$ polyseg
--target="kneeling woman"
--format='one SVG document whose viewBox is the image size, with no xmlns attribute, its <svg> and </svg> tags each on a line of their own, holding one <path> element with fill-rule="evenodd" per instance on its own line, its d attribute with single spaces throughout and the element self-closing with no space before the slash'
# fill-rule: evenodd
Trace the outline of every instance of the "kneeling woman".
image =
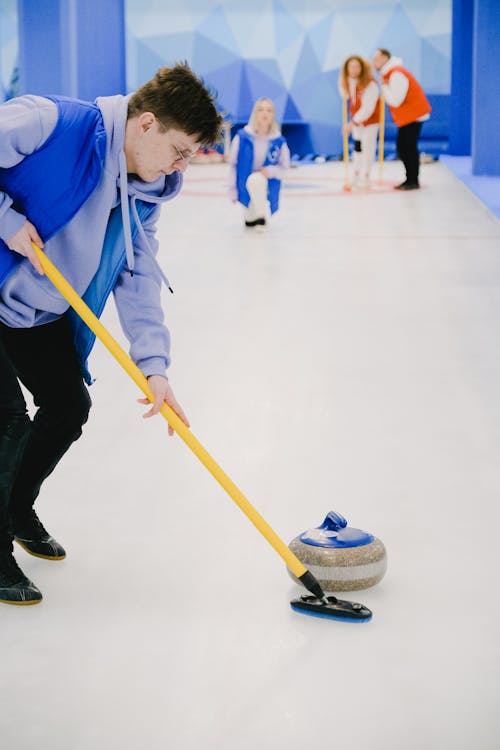
<svg viewBox="0 0 500 750">
<path fill-rule="evenodd" d="M 290 166 L 290 151 L 275 119 L 274 105 L 268 98 L 260 98 L 255 104 L 248 124 L 239 130 L 232 142 L 229 157 L 231 168 L 230 195 L 233 202 L 240 202 L 244 208 L 244 219 L 246 227 L 265 228 L 271 215 L 278 210 L 281 181 L 285 171 Z"/>
</svg>

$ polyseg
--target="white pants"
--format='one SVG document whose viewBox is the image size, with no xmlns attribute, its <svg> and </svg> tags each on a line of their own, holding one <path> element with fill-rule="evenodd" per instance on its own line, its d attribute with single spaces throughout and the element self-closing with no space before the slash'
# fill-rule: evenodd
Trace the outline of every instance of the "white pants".
<svg viewBox="0 0 500 750">
<path fill-rule="evenodd" d="M 259 218 L 264 218 L 268 220 L 270 216 L 270 211 L 268 197 L 268 179 L 260 172 L 252 172 L 246 180 L 246 187 L 250 196 L 250 203 L 248 207 L 244 207 L 244 217 L 245 221 L 254 221 Z"/>
<path fill-rule="evenodd" d="M 354 127 L 352 133 L 354 141 L 360 141 L 361 145 L 361 151 L 353 151 L 352 160 L 353 164 L 354 176 L 356 179 L 369 180 L 371 171 L 375 160 L 375 154 L 379 124 L 373 124 L 362 127 Z"/>
</svg>

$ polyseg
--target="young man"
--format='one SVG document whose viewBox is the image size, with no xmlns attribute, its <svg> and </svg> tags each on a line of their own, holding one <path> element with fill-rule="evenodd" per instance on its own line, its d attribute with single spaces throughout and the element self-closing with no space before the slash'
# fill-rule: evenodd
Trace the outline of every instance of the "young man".
<svg viewBox="0 0 500 750">
<path fill-rule="evenodd" d="M 406 180 L 395 188 L 401 190 L 414 190 L 419 188 L 419 161 L 418 142 L 423 122 L 430 118 L 431 106 L 420 85 L 411 73 L 402 66 L 401 58 L 392 57 L 388 50 L 381 48 L 375 52 L 373 59 L 375 70 L 380 71 L 383 97 L 389 106 L 393 120 L 398 127 L 397 144 L 397 152 L 404 165 L 406 173 Z"/>
<path fill-rule="evenodd" d="M 158 246 L 154 231 L 161 204 L 178 194 L 189 158 L 199 147 L 215 143 L 222 124 L 211 94 L 185 63 L 172 68 L 160 67 L 155 77 L 129 96 L 101 97 L 93 104 L 63 97 L 22 96 L 0 105 L 0 601 L 15 604 L 33 604 L 43 599 L 40 590 L 24 576 L 13 556 L 13 538 L 32 554 L 56 561 L 65 557 L 64 548 L 46 531 L 32 507 L 42 484 L 72 443 L 79 438 L 91 404 L 83 379 L 90 383 L 86 362 L 94 337 L 68 309 L 68 305 L 44 275 L 31 243 L 39 244 L 98 316 L 113 291 L 123 330 L 129 340 L 131 356 L 147 378 L 155 399 L 146 416 L 155 415 L 165 400 L 187 425 L 188 421 L 164 374 L 169 364 L 169 333 L 164 325 L 160 296 L 163 275 L 155 259 Z M 31 422 L 18 381 L 32 393 L 37 410 Z"/>
</svg>

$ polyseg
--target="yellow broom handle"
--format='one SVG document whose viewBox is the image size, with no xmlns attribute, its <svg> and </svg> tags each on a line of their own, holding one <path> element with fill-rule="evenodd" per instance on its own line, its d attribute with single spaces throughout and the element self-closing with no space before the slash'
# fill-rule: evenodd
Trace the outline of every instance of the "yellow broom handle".
<svg viewBox="0 0 500 750">
<path fill-rule="evenodd" d="M 234 501 L 282 558 L 293 573 L 299 578 L 308 572 L 306 568 L 274 531 L 206 450 L 168 404 L 164 403 L 160 412 L 167 421 Z M 39 247 L 32 243 L 44 271 L 52 283 L 130 376 L 136 384 L 150 400 L 154 402 L 154 397 L 148 385 L 147 379 L 123 349 L 107 330 Z"/>
<path fill-rule="evenodd" d="M 384 152 L 385 118 L 385 102 L 383 94 L 381 94 L 380 99 L 380 114 L 379 137 L 379 182 L 382 183 L 382 174 L 384 159 Z"/>
<path fill-rule="evenodd" d="M 346 185 L 348 182 L 348 134 L 344 127 L 347 125 L 348 120 L 347 111 L 347 95 L 345 91 L 343 92 L 342 107 L 343 138 L 343 149 L 344 171 L 344 180 Z"/>
</svg>

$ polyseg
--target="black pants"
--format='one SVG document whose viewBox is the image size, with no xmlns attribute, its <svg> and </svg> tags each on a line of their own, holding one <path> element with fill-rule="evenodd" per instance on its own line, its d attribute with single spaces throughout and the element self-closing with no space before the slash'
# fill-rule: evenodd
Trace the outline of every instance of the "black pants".
<svg viewBox="0 0 500 750">
<path fill-rule="evenodd" d="M 419 185 L 419 162 L 418 141 L 422 126 L 422 122 L 414 122 L 399 128 L 397 138 L 397 149 L 398 155 L 404 165 L 406 173 L 406 182 Z"/>
<path fill-rule="evenodd" d="M 8 498 L 0 508 L 0 549 L 10 547 L 12 536 L 9 529 L 13 526 L 20 525 L 31 509 L 44 480 L 51 473 L 71 444 L 80 437 L 83 425 L 87 420 L 91 402 L 80 372 L 69 326 L 64 317 L 55 322 L 37 327 L 21 329 L 9 328 L 0 322 L 0 439 L 8 424 L 17 419 L 26 419 L 26 405 L 18 380 L 31 392 L 37 410 L 32 421 L 29 435 Z M 5 466 L 0 466 L 0 475 L 9 469 Z"/>
</svg>

